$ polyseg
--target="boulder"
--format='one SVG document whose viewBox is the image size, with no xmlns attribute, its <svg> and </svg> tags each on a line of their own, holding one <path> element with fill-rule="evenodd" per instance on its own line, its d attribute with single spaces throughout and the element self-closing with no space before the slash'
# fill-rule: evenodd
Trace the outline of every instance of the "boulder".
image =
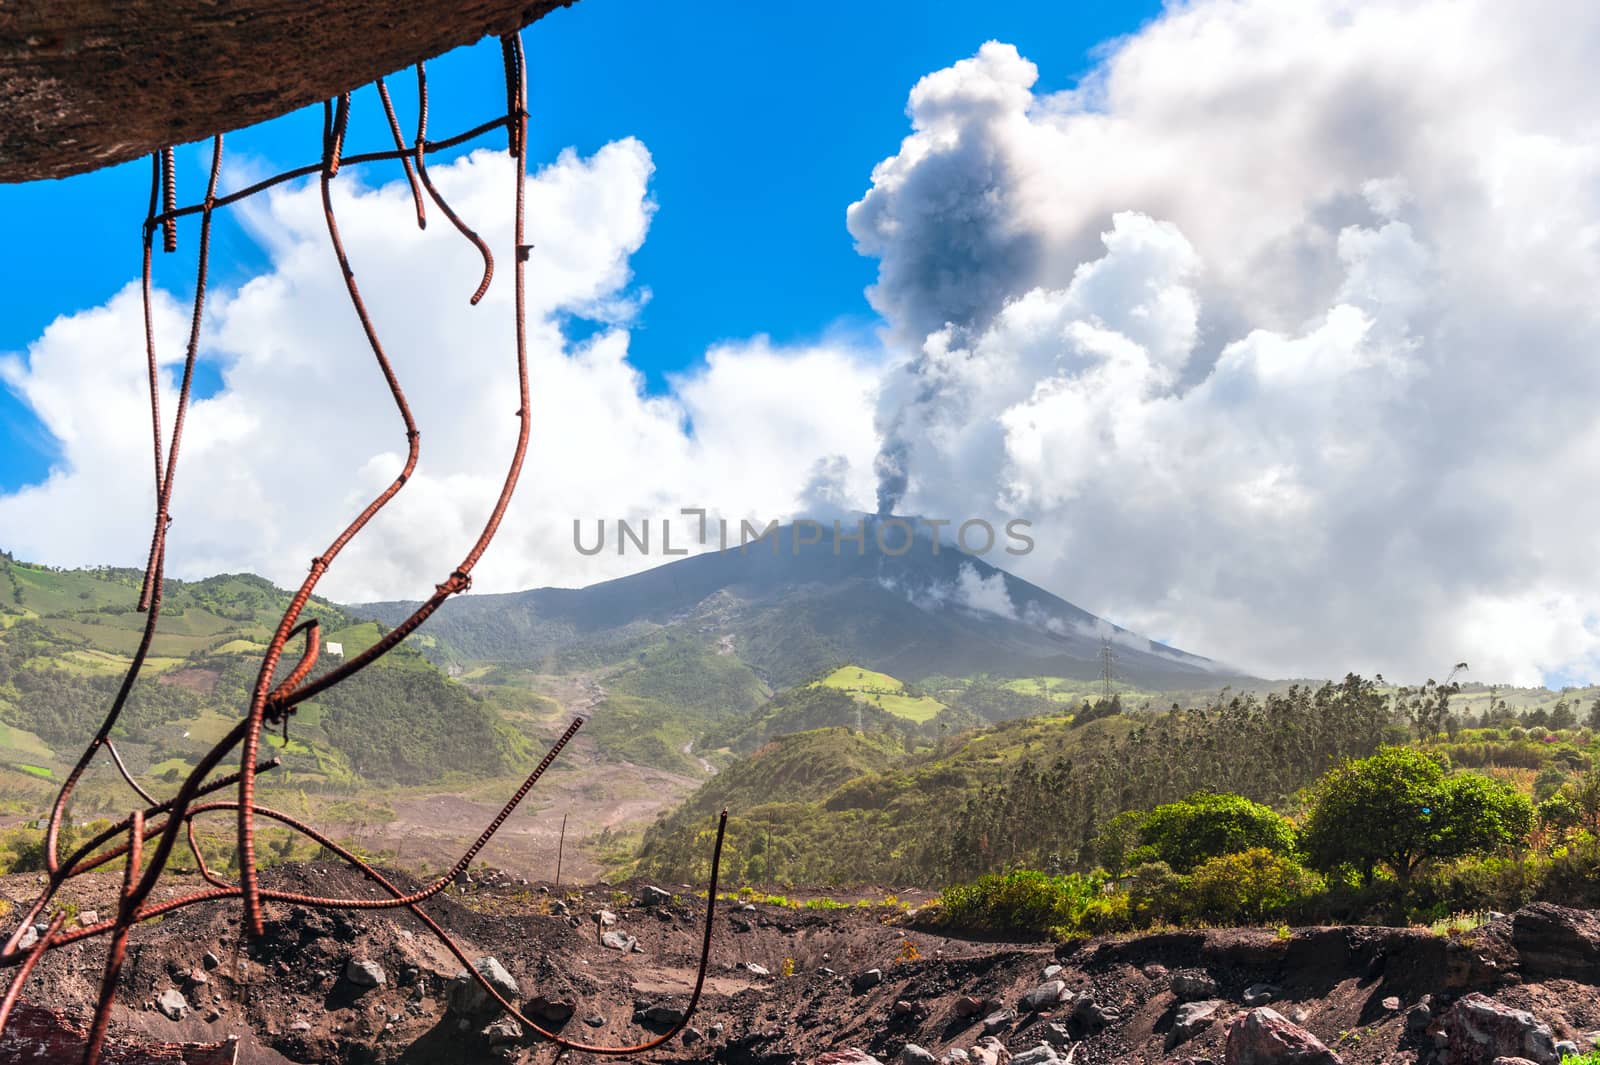
<svg viewBox="0 0 1600 1065">
<path fill-rule="evenodd" d="M 500 1012 L 503 1007 L 465 970 L 460 970 L 446 988 L 446 1004 L 451 1011 L 464 1017 L 490 1017 Z M 509 972 L 491 955 L 474 961 L 473 968 L 508 1001 L 516 1001 L 520 994 L 520 988 Z"/>
<path fill-rule="evenodd" d="M 503 1017 L 490 1023 L 482 1030 L 481 1034 L 486 1037 L 492 1046 L 502 1046 L 520 1041 L 523 1037 L 523 1030 L 521 1026 L 513 1017 Z"/>
<path fill-rule="evenodd" d="M 1257 1007 L 1246 1012 L 1230 1025 L 1226 1042 L 1225 1065 L 1342 1065 L 1342 1059 L 1313 1035 L 1268 1007 Z"/>
<path fill-rule="evenodd" d="M 851 985 L 855 992 L 860 993 L 877 986 L 883 982 L 883 972 L 879 969 L 872 969 L 858 974 L 852 978 Z"/>
<path fill-rule="evenodd" d="M 1184 969 L 1171 972 L 1169 979 L 1169 988 L 1180 1002 L 1205 1000 L 1217 997 L 1219 989 L 1217 981 L 1207 972 L 1197 969 Z"/>
<path fill-rule="evenodd" d="M 575 1011 L 575 1002 L 551 997 L 541 993 L 524 1006 L 524 1014 L 553 1025 L 562 1024 L 569 1020 Z"/>
<path fill-rule="evenodd" d="M 1055 1048 L 1047 1043 L 1041 1043 L 1033 1048 L 1013 1054 L 1012 1065 L 1059 1065 L 1061 1060 L 1057 1053 Z"/>
<path fill-rule="evenodd" d="M 221 958 L 212 951 L 208 951 L 203 955 L 202 964 L 206 970 L 214 970 L 220 967 L 221 963 Z"/>
<path fill-rule="evenodd" d="M 1164 1050 L 1170 1051 L 1194 1038 L 1219 1020 L 1219 1013 L 1228 1005 L 1225 1001 L 1214 999 L 1180 1004 L 1175 1011 L 1172 1024 L 1166 1036 Z"/>
<path fill-rule="evenodd" d="M 596 923 L 602 927 L 607 928 L 615 926 L 618 921 L 617 915 L 607 909 L 601 909 L 594 912 L 593 917 Z"/>
<path fill-rule="evenodd" d="M 671 902 L 673 895 L 669 892 L 654 886 L 646 886 L 642 890 L 638 899 L 638 904 L 645 907 L 651 907 Z"/>
<path fill-rule="evenodd" d="M 939 1059 L 940 1065 L 969 1065 L 971 1059 L 967 1051 L 960 1048 L 951 1048 Z"/>
<path fill-rule="evenodd" d="M 852 1047 L 827 1052 L 814 1059 L 817 1065 L 883 1065 L 878 1060 L 860 1049 Z"/>
<path fill-rule="evenodd" d="M 1263 1006 L 1281 996 L 1281 989 L 1274 985 L 1263 983 L 1257 983 L 1246 988 L 1242 995 L 1242 1002 L 1248 1007 Z"/>
<path fill-rule="evenodd" d="M 682 1008 L 666 1004 L 654 1004 L 636 1003 L 633 1017 L 634 1023 L 649 1027 L 662 1028 L 669 1028 L 684 1020 L 685 1012 Z"/>
<path fill-rule="evenodd" d="M 1067 985 L 1061 980 L 1051 980 L 1036 987 L 1023 995 L 1019 1003 L 1019 1009 L 1029 1012 L 1037 1012 L 1049 1009 L 1060 1003 L 1067 994 Z"/>
<path fill-rule="evenodd" d="M 347 961 L 344 974 L 347 981 L 353 985 L 363 988 L 380 987 L 386 985 L 386 975 L 381 966 L 371 960 L 352 958 Z"/>
<path fill-rule="evenodd" d="M 1586 983 L 1600 983 L 1600 914 L 1543 903 L 1536 903 L 1517 911 L 1512 920 L 1512 939 L 1519 956 L 1519 967 L 1526 978 L 1534 979 L 1542 977 L 1568 979 Z"/>
<path fill-rule="evenodd" d="M 908 1044 L 902 1049 L 899 1059 L 900 1065 L 937 1065 L 937 1058 L 928 1050 L 915 1044 Z"/>
<path fill-rule="evenodd" d="M 1006 1008 L 1002 1008 L 990 1014 L 984 1018 L 982 1023 L 985 1034 L 991 1036 L 1011 1026 L 1017 1018 L 1016 1011 Z"/>
<path fill-rule="evenodd" d="M 1052 1022 L 1044 1025 L 1040 1034 L 1045 1041 L 1057 1047 L 1067 1047 L 1071 1041 L 1069 1029 L 1063 1024 Z"/>
<path fill-rule="evenodd" d="M 1087 994 L 1076 1001 L 1073 1012 L 1074 1018 L 1086 1028 L 1092 1031 L 1105 1027 L 1120 1019 L 1120 1011 L 1114 1007 L 1105 1006 L 1096 1001 L 1092 996 Z"/>
<path fill-rule="evenodd" d="M 956 999 L 953 1005 L 953 1012 L 958 1017 L 974 1017 L 988 1012 L 997 1007 L 998 1003 L 989 1004 L 991 1000 L 982 999 L 969 995 L 963 995 Z"/>
<path fill-rule="evenodd" d="M 601 937 L 601 942 L 603 946 L 626 953 L 630 952 L 638 945 L 635 937 L 622 932 L 613 930 L 604 932 Z"/>
<path fill-rule="evenodd" d="M 24 951 L 29 950 L 37 944 L 41 934 L 34 927 L 30 926 L 24 930 L 18 941 L 17 949 Z"/>
<path fill-rule="evenodd" d="M 1526 1058 L 1518 1057 L 1499 1057 L 1494 1060 L 1493 1065 L 1535 1065 L 1535 1063 Z"/>
<path fill-rule="evenodd" d="M 1010 1051 L 997 1039 L 989 1034 L 980 1039 L 970 1052 L 970 1059 L 974 1065 L 1010 1065 L 1012 1058 Z"/>
<path fill-rule="evenodd" d="M 167 989 L 156 997 L 156 1005 L 160 1012 L 171 1020 L 176 1021 L 182 1020 L 189 1012 L 190 1006 L 184 995 L 176 989 Z"/>
<path fill-rule="evenodd" d="M 1514 1009 L 1476 991 L 1461 998 L 1441 1019 L 1441 1030 L 1455 1065 L 1490 1065 L 1499 1057 L 1524 1057 L 1538 1065 L 1560 1065 L 1552 1028 L 1524 1010 Z"/>
</svg>

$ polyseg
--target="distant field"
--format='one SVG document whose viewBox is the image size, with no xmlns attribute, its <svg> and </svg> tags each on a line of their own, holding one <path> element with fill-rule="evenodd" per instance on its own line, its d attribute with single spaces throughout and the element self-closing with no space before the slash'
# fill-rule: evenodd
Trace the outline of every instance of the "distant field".
<svg viewBox="0 0 1600 1065">
<path fill-rule="evenodd" d="M 920 723 L 930 720 L 946 708 L 944 704 L 928 696 L 913 696 L 905 694 L 903 682 L 889 675 L 849 664 L 838 669 L 817 683 L 817 685 L 843 691 L 862 702 L 879 708 L 896 716 Z"/>
</svg>

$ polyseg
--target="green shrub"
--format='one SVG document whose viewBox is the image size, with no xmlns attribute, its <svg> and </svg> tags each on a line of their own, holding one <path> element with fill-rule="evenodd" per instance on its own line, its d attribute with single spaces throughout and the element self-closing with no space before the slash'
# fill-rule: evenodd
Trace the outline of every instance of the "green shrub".
<svg viewBox="0 0 1600 1065">
<path fill-rule="evenodd" d="M 1293 825 L 1272 809 L 1236 794 L 1218 794 L 1201 792 L 1180 801 L 1157 806 L 1146 815 L 1138 828 L 1142 845 L 1133 857 L 1164 862 L 1180 873 L 1187 873 L 1209 859 L 1257 848 L 1276 854 L 1292 854 L 1296 841 Z"/>
<path fill-rule="evenodd" d="M 1076 928 L 1091 904 L 1100 898 L 1105 881 L 1103 876 L 1072 874 L 1054 876 L 1031 870 L 1015 870 L 1007 873 L 986 875 L 969 884 L 948 887 L 940 894 L 939 923 L 974 930 L 1044 934 L 1058 928 Z"/>
<path fill-rule="evenodd" d="M 1228 924 L 1244 923 L 1263 924 L 1270 918 L 1302 913 L 1309 903 L 1323 893 L 1325 886 L 1322 878 L 1293 859 L 1262 848 L 1253 848 L 1243 852 L 1210 859 L 1197 868 L 1190 878 L 1198 911 L 1208 920 Z"/>
</svg>

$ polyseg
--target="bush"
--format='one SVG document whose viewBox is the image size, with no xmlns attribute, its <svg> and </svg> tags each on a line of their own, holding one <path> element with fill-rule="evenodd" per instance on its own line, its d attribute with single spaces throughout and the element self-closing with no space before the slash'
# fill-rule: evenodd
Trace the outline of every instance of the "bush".
<svg viewBox="0 0 1600 1065">
<path fill-rule="evenodd" d="M 1133 856 L 1166 863 L 1175 870 L 1185 874 L 1210 859 L 1258 848 L 1277 854 L 1293 853 L 1296 840 L 1293 826 L 1279 814 L 1265 806 L 1235 794 L 1196 793 L 1185 800 L 1158 806 L 1146 815 L 1138 831 L 1143 846 Z"/>
<path fill-rule="evenodd" d="M 1210 859 L 1197 868 L 1190 879 L 1197 908 L 1206 919 L 1225 924 L 1263 924 L 1270 918 L 1298 915 L 1307 910 L 1307 904 L 1321 895 L 1325 886 L 1322 878 L 1293 859 L 1262 848 L 1253 848 L 1243 852 Z"/>
<path fill-rule="evenodd" d="M 1104 877 L 1073 874 L 1054 876 L 1031 870 L 1016 870 L 1003 874 L 986 874 L 970 884 L 947 887 L 940 895 L 939 923 L 974 930 L 1044 934 L 1061 927 L 1075 928 L 1092 903 L 1099 899 L 1105 882 Z"/>
</svg>

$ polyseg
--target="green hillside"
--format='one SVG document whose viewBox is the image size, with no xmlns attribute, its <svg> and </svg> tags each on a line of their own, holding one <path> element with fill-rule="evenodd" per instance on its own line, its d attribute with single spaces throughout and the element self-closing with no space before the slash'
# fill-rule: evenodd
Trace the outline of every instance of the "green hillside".
<svg viewBox="0 0 1600 1065">
<path fill-rule="evenodd" d="M 844 692 L 857 700 L 896 716 L 920 723 L 931 720 L 946 708 L 937 700 L 926 695 L 908 693 L 905 683 L 894 677 L 853 665 L 847 665 L 834 670 L 815 684 Z"/>
<path fill-rule="evenodd" d="M 1341 684 L 1291 688 L 1288 692 L 1223 698 L 1193 709 L 1123 713 L 1119 701 L 1052 715 L 1013 719 L 926 744 L 909 754 L 889 736 L 874 742 L 875 763 L 861 769 L 861 751 L 838 740 L 823 745 L 815 733 L 780 738 L 704 785 L 699 794 L 646 833 L 638 864 L 649 876 L 699 876 L 705 855 L 698 842 L 705 811 L 726 801 L 730 810 L 730 868 L 794 883 L 950 882 L 1023 863 L 1050 870 L 1093 866 L 1092 843 L 1101 825 L 1123 810 L 1146 808 L 1204 789 L 1227 790 L 1276 806 L 1292 805 L 1296 792 L 1339 761 L 1407 736 L 1390 699 L 1371 682 L 1352 677 Z M 792 746 L 799 745 L 814 783 L 797 789 L 770 789 L 763 803 L 741 807 L 737 787 L 747 771 L 759 780 Z"/>
<path fill-rule="evenodd" d="M 60 570 L 0 558 L 0 797 L 35 802 L 74 761 L 108 709 L 139 640 L 146 616 L 135 609 L 142 573 L 130 569 Z M 289 741 L 272 741 L 285 766 L 272 775 L 271 785 L 308 789 L 346 789 L 361 784 L 422 783 L 444 779 L 452 767 L 479 765 L 492 774 L 525 757 L 527 744 L 505 727 L 495 704 L 443 676 L 416 651 L 403 645 L 373 667 L 300 707 L 289 724 Z M 176 781 L 203 749 L 230 729 L 246 706 L 264 648 L 289 596 L 258 576 L 226 575 L 195 582 L 165 581 L 160 624 L 145 671 L 113 735 L 134 772 Z M 321 599 L 312 599 L 306 615 L 321 620 L 325 637 L 354 655 L 379 637 L 381 628 Z M 317 665 L 319 674 L 339 662 L 325 653 Z M 287 671 L 298 656 L 298 640 L 281 669 Z M 96 800 L 92 780 L 85 800 Z"/>
</svg>

